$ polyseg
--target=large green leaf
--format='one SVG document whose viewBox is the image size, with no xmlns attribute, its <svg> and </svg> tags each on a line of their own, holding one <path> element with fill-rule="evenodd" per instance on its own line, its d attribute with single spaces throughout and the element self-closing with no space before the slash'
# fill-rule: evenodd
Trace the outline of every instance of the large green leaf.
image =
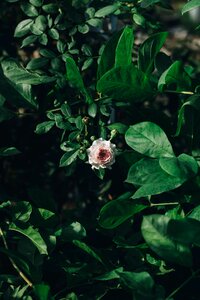
<svg viewBox="0 0 200 300">
<path fill-rule="evenodd" d="M 102 77 L 105 73 L 114 67 L 115 63 L 115 53 L 118 42 L 120 37 L 123 32 L 123 30 L 120 30 L 120 31 L 112 35 L 112 36 L 107 43 L 101 55 L 100 60 L 98 67 L 97 76 L 98 74 L 98 79 Z"/>
<path fill-rule="evenodd" d="M 5 76 L 6 77 L 15 84 L 17 85 L 19 84 L 36 85 L 49 83 L 56 80 L 54 77 L 51 77 L 34 72 L 35 73 L 30 72 L 22 67 L 13 59 L 6 59 L 1 62 L 2 69 Z"/>
<path fill-rule="evenodd" d="M 190 1 L 184 5 L 184 6 L 182 10 L 182 14 L 183 14 L 195 8 L 200 7 L 200 1 L 198 0 L 192 0 Z"/>
<path fill-rule="evenodd" d="M 170 220 L 170 221 L 168 225 L 168 233 L 172 238 L 178 242 L 189 245 L 194 244 L 200 247 L 200 221 L 190 218 L 184 218 L 186 219 L 174 220 Z"/>
<path fill-rule="evenodd" d="M 82 78 L 77 66 L 76 65 L 75 61 L 70 57 L 67 57 L 66 62 L 67 79 L 71 84 L 74 88 L 76 88 L 79 92 L 85 96 L 87 104 L 88 102 L 90 105 L 93 101 L 90 96 L 86 89 Z"/>
<path fill-rule="evenodd" d="M 159 32 L 161 33 L 157 33 L 151 36 L 140 46 L 139 51 L 138 64 L 140 69 L 147 74 L 151 73 L 154 69 L 154 61 L 156 56 L 162 47 L 165 41 L 168 34 L 167 32 Z"/>
<path fill-rule="evenodd" d="M 134 199 L 151 195 L 155 195 L 172 190 L 182 185 L 186 181 L 195 175 L 198 169 L 196 162 L 190 159 L 183 158 L 184 161 L 179 160 L 179 163 L 182 163 L 181 167 L 184 168 L 179 170 L 179 174 L 176 169 L 176 164 L 174 168 L 176 173 L 170 174 L 168 173 L 172 173 L 172 166 L 168 167 L 167 172 L 165 172 L 166 166 L 162 168 L 161 167 L 158 159 L 144 158 L 137 162 L 137 163 L 133 164 L 128 173 L 128 176 L 126 182 L 130 183 L 137 186 L 141 186 L 135 193 L 132 198 Z M 170 162 L 174 164 L 174 161 Z"/>
<path fill-rule="evenodd" d="M 1 93 L 8 102 L 13 105 L 19 107 L 37 108 L 38 104 L 37 103 L 36 98 L 33 93 L 31 85 L 23 83 L 24 84 L 17 84 L 13 82 L 3 74 L 3 70 L 1 68 L 0 71 L 0 87 Z"/>
<path fill-rule="evenodd" d="M 175 177 L 184 179 L 186 180 L 190 178 L 191 177 L 196 175 L 198 171 L 198 165 L 196 161 L 193 157 L 186 154 L 182 154 L 177 157 L 169 158 L 161 158 L 159 159 L 159 163 L 161 167 L 164 171 L 170 175 Z"/>
<path fill-rule="evenodd" d="M 126 142 L 131 148 L 140 153 L 153 158 L 166 157 L 173 157 L 174 155 L 172 147 L 166 135 L 162 129 L 157 125 L 151 122 L 143 122 L 132 126 L 127 130 L 125 137 Z"/>
<path fill-rule="evenodd" d="M 124 222 L 128 219 L 146 208 L 147 206 L 140 203 L 135 202 L 133 199 L 129 199 L 130 195 L 124 195 L 126 196 L 115 200 L 113 200 L 105 205 L 103 207 L 100 212 L 99 217 L 99 223 L 101 227 L 108 229 L 112 229 L 118 226 Z"/>
<path fill-rule="evenodd" d="M 89 255 L 95 259 L 99 262 L 104 265 L 104 263 L 101 257 L 97 254 L 95 250 L 94 250 L 89 246 L 85 243 L 81 241 L 77 240 L 73 240 L 73 244 L 81 249 Z"/>
<path fill-rule="evenodd" d="M 141 71 L 139 70 L 132 64 L 128 66 L 118 67 L 112 69 L 103 75 L 97 83 L 97 88 L 98 92 L 100 92 L 117 100 L 120 100 L 132 102 L 141 102 L 146 99 L 150 97 L 155 93 L 150 83 L 149 78 Z"/>
<path fill-rule="evenodd" d="M 177 91 L 182 92 L 188 92 L 191 86 L 191 80 L 189 76 L 184 69 L 183 64 L 181 61 L 175 61 L 161 76 L 158 83 L 158 87 L 159 91 L 163 91 L 165 87 L 171 88 L 171 87 Z"/>
<path fill-rule="evenodd" d="M 37 248 L 41 254 L 48 254 L 47 251 L 47 247 L 43 239 L 38 231 L 31 226 L 27 227 L 29 228 L 23 229 L 18 227 L 13 223 L 9 226 L 9 230 L 17 232 L 21 234 L 27 238 L 31 240 L 31 241 Z"/>
<path fill-rule="evenodd" d="M 134 41 L 133 29 L 134 28 L 126 26 L 128 27 L 125 27 L 119 39 L 116 47 L 115 56 L 115 67 L 126 66 L 130 65 L 132 62 L 133 40 Z"/>
<path fill-rule="evenodd" d="M 192 263 L 192 258 L 190 249 L 184 244 L 179 243 L 175 241 L 171 237 L 168 232 L 168 226 L 170 221 L 169 217 L 162 215 L 152 215 L 148 216 L 145 216 L 143 220 L 141 228 L 142 234 L 145 240 L 149 246 L 156 254 L 160 256 L 164 259 L 184 266 L 191 267 Z"/>
<path fill-rule="evenodd" d="M 139 273 L 133 272 L 120 272 L 119 274 L 121 283 L 133 291 L 134 291 L 134 296 L 136 296 L 135 299 L 152 299 L 153 288 L 154 286 L 154 281 L 153 279 L 148 272 L 137 272 Z"/>
</svg>

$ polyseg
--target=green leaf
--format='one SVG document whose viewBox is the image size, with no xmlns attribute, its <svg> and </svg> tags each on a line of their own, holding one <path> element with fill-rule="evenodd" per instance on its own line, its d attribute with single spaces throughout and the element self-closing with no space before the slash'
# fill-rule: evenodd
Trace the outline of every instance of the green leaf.
<svg viewBox="0 0 200 300">
<path fill-rule="evenodd" d="M 198 94 L 196 95 L 194 95 L 188 98 L 187 100 L 181 107 L 178 114 L 178 120 L 177 127 L 176 131 L 175 136 L 178 136 L 180 134 L 181 130 L 182 127 L 185 122 L 185 117 L 184 117 L 186 109 L 189 108 L 193 108 L 196 112 L 200 111 L 200 95 Z"/>
<path fill-rule="evenodd" d="M 200 247 L 200 221 L 190 218 L 184 218 L 186 219 L 174 220 L 170 220 L 169 224 L 168 225 L 168 233 L 173 240 L 185 244 L 190 245 L 194 244 Z"/>
<path fill-rule="evenodd" d="M 145 209 L 147 206 L 140 204 L 136 203 L 133 199 L 115 199 L 117 200 L 113 200 L 105 205 L 103 207 L 100 212 L 99 217 L 99 221 L 100 226 L 107 229 L 111 229 L 115 228 L 126 221 L 126 220 Z"/>
<path fill-rule="evenodd" d="M 161 168 L 158 159 L 145 158 L 132 165 L 128 173 L 128 176 L 126 182 L 130 183 L 137 186 L 141 186 L 135 193 L 132 197 L 134 199 L 151 195 L 155 195 L 172 190 L 182 185 L 188 178 L 171 176 Z M 188 176 L 194 176 L 194 173 L 189 173 Z"/>
<path fill-rule="evenodd" d="M 195 8 L 200 7 L 200 3 L 199 0 L 192 0 L 190 1 L 183 6 L 182 10 L 182 14 L 184 14 L 189 11 Z"/>
<path fill-rule="evenodd" d="M 153 72 L 154 68 L 154 64 L 155 58 L 158 53 L 162 47 L 165 41 L 168 34 L 167 32 L 159 32 L 161 33 L 157 33 L 151 36 L 140 46 L 139 50 L 138 63 L 139 69 L 140 69 L 147 74 Z"/>
<path fill-rule="evenodd" d="M 0 122 L 1 122 L 12 119 L 12 118 L 16 116 L 15 113 L 1 106 L 0 107 Z"/>
<path fill-rule="evenodd" d="M 159 91 L 163 91 L 165 87 L 169 87 L 172 86 L 174 90 L 174 86 L 175 86 L 175 90 L 180 92 L 189 90 L 191 86 L 191 80 L 189 76 L 185 71 L 183 65 L 181 61 L 175 61 L 161 76 L 158 82 L 158 87 Z"/>
<path fill-rule="evenodd" d="M 93 102 L 90 96 L 87 91 L 83 82 L 83 80 L 79 71 L 74 60 L 71 57 L 67 57 L 66 61 L 67 79 L 72 85 L 75 88 L 86 97 L 86 102 L 90 104 L 91 103 Z"/>
<path fill-rule="evenodd" d="M 30 3 L 36 7 L 41 7 L 41 6 L 43 2 L 43 0 L 29 0 Z"/>
<path fill-rule="evenodd" d="M 99 262 L 104 265 L 104 262 L 103 262 L 101 257 L 90 247 L 86 244 L 85 243 L 78 240 L 73 240 L 73 244 L 81 249 L 95 259 Z"/>
<path fill-rule="evenodd" d="M 31 19 L 28 19 L 21 21 L 17 26 L 15 30 L 14 35 L 16 37 L 22 37 L 29 33 L 30 31 L 31 25 L 35 22 Z"/>
<path fill-rule="evenodd" d="M 105 73 L 114 67 L 115 63 L 115 53 L 118 42 L 120 37 L 123 32 L 123 30 L 118 31 L 120 32 L 115 33 L 107 43 L 101 55 L 100 60 L 98 67 L 97 76 L 98 74 L 98 79 L 102 77 Z"/>
<path fill-rule="evenodd" d="M 139 273 L 133 272 L 120 272 L 119 274 L 121 283 L 133 291 L 134 291 L 134 295 L 136 296 L 136 299 L 152 299 L 151 297 L 153 290 L 154 285 L 154 281 L 148 272 L 137 272 Z"/>
<path fill-rule="evenodd" d="M 130 65 L 132 62 L 133 40 L 134 42 L 133 27 L 127 27 L 129 26 L 125 27 L 121 34 L 116 47 L 115 56 L 115 67 L 126 66 Z"/>
<path fill-rule="evenodd" d="M 186 154 L 182 154 L 177 157 L 169 158 L 161 158 L 159 159 L 159 163 L 162 169 L 167 173 L 172 176 L 181 178 L 186 180 L 190 178 L 191 177 L 196 175 L 198 171 L 198 165 L 196 161 L 193 157 Z"/>
<path fill-rule="evenodd" d="M 8 147 L 10 148 L 4 147 L 6 148 L 0 148 L 0 156 L 9 156 L 16 155 L 21 153 L 19 150 L 14 147 Z"/>
<path fill-rule="evenodd" d="M 36 85 L 48 83 L 55 81 L 55 77 L 51 77 L 34 72 L 35 73 L 30 72 L 19 65 L 15 60 L 11 59 L 6 59 L 1 62 L 1 65 L 5 76 L 11 81 L 15 84 L 19 84 Z"/>
<path fill-rule="evenodd" d="M 38 16 L 38 12 L 36 8 L 32 5 L 29 3 L 23 3 L 22 5 L 21 3 L 21 8 L 24 13 L 28 16 L 31 17 L 36 17 Z"/>
<path fill-rule="evenodd" d="M 142 234 L 145 240 L 151 249 L 158 255 L 164 259 L 184 266 L 191 267 L 192 265 L 192 258 L 190 249 L 186 245 L 178 243 L 171 238 L 168 233 L 168 226 L 170 221 L 169 217 L 162 215 L 152 215 L 148 216 L 145 216 L 143 220 L 141 228 Z"/>
<path fill-rule="evenodd" d="M 38 231 L 31 226 L 27 227 L 29 228 L 23 229 L 18 227 L 13 223 L 9 226 L 9 230 L 17 232 L 23 235 L 30 240 L 36 246 L 40 253 L 41 254 L 48 254 L 47 251 L 47 247 L 43 239 Z"/>
<path fill-rule="evenodd" d="M 112 4 L 114 5 L 109 5 L 102 8 L 96 11 L 95 16 L 95 17 L 99 18 L 104 17 L 113 13 L 118 9 L 118 4 Z"/>
<path fill-rule="evenodd" d="M 59 33 L 57 29 L 53 28 L 51 28 L 48 32 L 49 35 L 52 39 L 57 40 L 59 39 Z"/>
<path fill-rule="evenodd" d="M 77 158 L 79 153 L 79 150 L 74 150 L 70 151 L 66 153 L 61 157 L 60 162 L 60 167 L 64 167 L 68 166 L 74 162 Z"/>
<path fill-rule="evenodd" d="M 166 157 L 173 157 L 174 155 L 172 147 L 166 135 L 162 129 L 157 125 L 151 122 L 143 122 L 132 126 L 127 130 L 125 137 L 126 142 L 131 148 L 140 153 L 153 158 Z"/>
<path fill-rule="evenodd" d="M 31 35 L 27 37 L 22 41 L 22 45 L 21 48 L 25 47 L 30 45 L 36 41 L 38 37 L 34 35 Z"/>
<path fill-rule="evenodd" d="M 38 300 L 48 300 L 52 299 L 50 295 L 50 287 L 48 285 L 44 284 L 38 284 L 34 286 L 34 290 L 35 296 L 36 296 Z"/>
<path fill-rule="evenodd" d="M 187 216 L 190 218 L 195 219 L 199 221 L 200 221 L 200 205 L 198 205 L 198 206 L 194 208 L 190 214 Z"/>
<path fill-rule="evenodd" d="M 33 59 L 27 64 L 26 69 L 29 70 L 36 70 L 41 68 L 48 64 L 49 60 L 50 59 L 44 58 L 35 58 Z"/>
<path fill-rule="evenodd" d="M 21 222 L 25 222 L 29 221 L 32 211 L 32 207 L 30 203 L 25 201 L 20 201 L 16 203 L 15 206 L 12 207 L 12 212 L 14 216 L 14 220 L 21 221 Z"/>
<path fill-rule="evenodd" d="M 39 15 L 35 20 L 33 25 L 31 25 L 31 29 L 32 33 L 36 35 L 40 35 L 46 30 L 47 26 L 47 18 L 45 16 L 41 15 Z"/>
<path fill-rule="evenodd" d="M 57 14 L 58 10 L 58 6 L 57 5 L 53 3 L 48 3 L 50 4 L 46 4 L 42 6 L 42 9 L 48 14 Z"/>
<path fill-rule="evenodd" d="M 102 281 L 106 281 L 115 279 L 119 279 L 120 278 L 120 274 L 119 273 L 123 272 L 123 267 L 119 267 L 119 268 L 113 270 L 97 277 L 95 279 L 99 281 L 99 280 Z"/>
<path fill-rule="evenodd" d="M 116 100 L 120 100 L 132 102 L 141 102 L 148 98 L 149 100 L 154 93 L 154 92 L 150 84 L 149 79 L 144 73 L 139 70 L 133 65 L 127 66 L 114 68 L 109 71 L 103 75 L 97 83 L 97 90 L 102 93 L 106 95 L 111 97 Z"/>
<path fill-rule="evenodd" d="M 55 124 L 55 122 L 53 121 L 45 121 L 45 122 L 38 124 L 36 128 L 35 133 L 39 134 L 43 134 L 48 132 Z"/>
</svg>

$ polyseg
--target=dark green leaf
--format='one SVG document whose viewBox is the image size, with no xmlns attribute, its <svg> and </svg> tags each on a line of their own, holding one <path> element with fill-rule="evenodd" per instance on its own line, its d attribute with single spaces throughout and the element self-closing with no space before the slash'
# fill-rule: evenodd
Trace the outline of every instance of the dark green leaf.
<svg viewBox="0 0 200 300">
<path fill-rule="evenodd" d="M 43 134 L 48 132 L 53 127 L 55 123 L 54 121 L 45 121 L 45 122 L 38 124 L 36 128 L 35 133 L 39 134 Z"/>
<path fill-rule="evenodd" d="M 178 91 L 183 92 L 181 91 L 187 92 L 190 88 L 191 84 L 191 80 L 189 76 L 185 71 L 183 67 L 183 65 L 181 61 L 176 61 L 162 74 L 160 78 L 158 83 L 158 87 L 159 91 L 163 91 L 165 87 L 169 87 L 175 85 L 175 90 Z"/>
<path fill-rule="evenodd" d="M 14 147 L 5 148 L 7 147 L 3 148 L 0 148 L 0 156 L 7 156 L 20 154 L 21 152 Z"/>
<path fill-rule="evenodd" d="M 29 3 L 23 3 L 22 5 L 21 3 L 21 8 L 24 13 L 28 16 L 31 17 L 36 17 L 38 16 L 38 12 L 36 8 L 32 5 Z"/>
<path fill-rule="evenodd" d="M 5 59 L 7 60 L 3 60 L 2 63 L 1 63 L 4 74 L 7 78 L 16 84 L 20 84 L 35 85 L 43 84 L 51 82 L 55 80 L 55 78 L 40 74 L 35 72 L 33 73 L 30 72 L 19 65 L 18 65 L 16 61 L 12 59 Z"/>
<path fill-rule="evenodd" d="M 126 182 L 133 184 L 137 186 L 141 186 L 135 193 L 132 198 L 134 199 L 151 195 L 155 195 L 172 190 L 182 185 L 189 178 L 172 176 L 167 173 L 160 167 L 159 160 L 155 159 L 145 158 L 136 163 L 130 168 Z M 188 176 L 194 176 L 194 173 L 189 173 Z"/>
<path fill-rule="evenodd" d="M 112 229 L 118 226 L 124 222 L 128 219 L 146 208 L 147 206 L 140 204 L 136 203 L 133 199 L 115 199 L 117 200 L 113 200 L 105 205 L 103 207 L 100 212 L 99 219 L 99 223 L 101 227 L 108 229 Z"/>
<path fill-rule="evenodd" d="M 81 249 L 95 259 L 100 262 L 100 263 L 104 265 L 104 262 L 103 262 L 101 257 L 90 247 L 86 244 L 85 243 L 78 240 L 73 240 L 73 244 Z"/>
<path fill-rule="evenodd" d="M 149 79 L 144 73 L 139 70 L 133 65 L 128 65 L 130 66 L 120 67 L 114 68 L 109 71 L 103 75 L 97 83 L 97 90 L 105 95 L 112 97 L 116 100 L 120 100 L 132 102 L 141 102 L 150 97 L 154 94 L 154 92 L 150 84 Z"/>
<path fill-rule="evenodd" d="M 151 36 L 140 46 L 139 51 L 138 64 L 140 69 L 144 72 L 148 74 L 152 72 L 154 69 L 154 61 L 156 56 L 162 47 L 165 41 L 167 36 L 167 32 L 160 32 L 162 33 L 158 33 Z"/>
<path fill-rule="evenodd" d="M 140 273 L 133 272 L 120 272 L 120 279 L 121 283 L 130 289 L 134 291 L 134 294 L 138 295 L 138 298 L 136 295 L 136 299 L 151 299 L 151 297 L 153 290 L 154 285 L 154 281 L 148 272 L 138 272 Z M 148 297 L 148 298 L 145 297 L 149 296 Z"/>
<path fill-rule="evenodd" d="M 166 135 L 162 129 L 157 125 L 151 122 L 144 122 L 137 124 L 130 127 L 126 133 L 125 137 L 126 141 L 126 142 L 131 148 L 140 153 L 153 158 L 166 157 L 173 157 L 174 155 L 172 147 Z"/>
<path fill-rule="evenodd" d="M 47 247 L 43 239 L 38 231 L 31 226 L 27 227 L 29 228 L 24 229 L 17 227 L 14 223 L 10 225 L 9 230 L 17 232 L 23 235 L 27 238 L 31 240 L 32 243 L 36 246 L 40 253 L 41 254 L 48 254 L 47 251 Z"/>
<path fill-rule="evenodd" d="M 119 39 L 116 47 L 115 56 L 115 67 L 126 66 L 130 65 L 132 62 L 133 40 L 134 41 L 133 29 L 134 28 L 126 26 L 128 27 L 125 27 Z"/>
<path fill-rule="evenodd" d="M 67 75 L 67 79 L 72 85 L 75 88 L 86 97 L 86 101 L 89 103 L 92 103 L 92 98 L 91 100 L 90 96 L 87 91 L 83 82 L 83 80 L 79 71 L 74 60 L 70 57 L 67 57 L 66 63 Z"/>
<path fill-rule="evenodd" d="M 22 45 L 21 48 L 25 47 L 30 45 L 36 41 L 38 37 L 34 35 L 31 35 L 27 37 L 22 41 Z"/>
<path fill-rule="evenodd" d="M 79 153 L 79 150 L 74 150 L 70 151 L 66 153 L 61 157 L 60 162 L 60 167 L 64 167 L 68 166 L 74 162 L 77 158 Z"/>
<path fill-rule="evenodd" d="M 152 250 L 157 254 L 168 261 L 174 262 L 184 266 L 190 267 L 192 264 L 192 259 L 190 249 L 185 245 L 174 241 L 168 234 L 168 226 L 170 221 L 169 217 L 162 215 L 152 215 L 148 216 L 145 216 L 143 220 L 141 229 L 144 238 L 147 243 Z"/>
<path fill-rule="evenodd" d="M 38 284 L 34 286 L 34 292 L 38 300 L 48 300 L 53 299 L 50 296 L 50 287 L 48 285 L 44 284 Z"/>
<path fill-rule="evenodd" d="M 48 64 L 49 60 L 50 59 L 44 58 L 35 58 L 33 59 L 27 64 L 26 69 L 29 70 L 34 70 L 39 69 Z"/>
</svg>

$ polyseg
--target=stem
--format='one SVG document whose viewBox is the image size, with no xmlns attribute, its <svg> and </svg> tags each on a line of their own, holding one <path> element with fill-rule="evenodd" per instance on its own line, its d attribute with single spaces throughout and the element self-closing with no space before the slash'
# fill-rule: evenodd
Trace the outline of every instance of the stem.
<svg viewBox="0 0 200 300">
<path fill-rule="evenodd" d="M 189 95 L 193 95 L 194 93 L 195 92 L 187 91 L 176 91 L 170 90 L 166 90 L 163 92 L 170 93 L 182 94 Z"/>
<path fill-rule="evenodd" d="M 58 108 L 54 109 L 45 111 L 48 112 L 46 113 L 53 112 L 60 111 L 61 109 L 62 108 Z"/>
<path fill-rule="evenodd" d="M 195 272 L 187 279 L 177 288 L 164 300 L 170 300 L 172 296 L 173 296 L 178 292 L 191 280 L 200 272 L 200 269 L 199 269 Z"/>
<path fill-rule="evenodd" d="M 14 268 L 25 282 L 30 286 L 28 287 L 32 287 L 33 285 L 32 283 L 25 275 L 18 267 L 14 261 L 10 256 L 9 259 L 11 263 Z M 8 245 L 3 232 L 0 226 L 0 236 L 2 237 L 3 243 L 7 251 L 8 249 L 9 251 Z"/>
<path fill-rule="evenodd" d="M 166 206 L 169 205 L 167 206 L 172 205 L 177 205 L 180 203 L 176 202 L 169 202 L 165 203 L 151 203 L 150 205 L 151 207 L 158 206 Z"/>
</svg>

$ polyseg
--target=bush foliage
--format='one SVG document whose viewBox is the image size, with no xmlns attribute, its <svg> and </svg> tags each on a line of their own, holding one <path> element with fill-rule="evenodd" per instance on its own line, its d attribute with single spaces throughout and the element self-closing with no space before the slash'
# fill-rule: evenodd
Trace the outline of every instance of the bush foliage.
<svg viewBox="0 0 200 300">
<path fill-rule="evenodd" d="M 173 40 L 167 22 L 158 15 L 177 14 L 168 0 L 100 0 L 4 0 L 1 4 L 1 22 L 0 99 L 1 143 L 0 153 L 2 176 L 0 211 L 1 258 L 0 291 L 1 299 L 44 300 L 85 300 L 128 299 L 141 300 L 200 299 L 198 281 L 200 273 L 199 249 L 200 245 L 200 207 L 199 196 L 200 184 L 199 167 L 200 147 L 199 120 L 200 102 L 199 65 L 184 48 L 169 53 L 166 44 Z M 93 170 L 88 162 L 88 148 L 99 138 L 112 141 L 117 147 L 116 160 L 111 169 L 102 168 Z M 183 5 L 182 14 L 187 16 L 200 6 L 199 1 L 192 0 Z M 198 33 L 199 28 L 193 25 L 193 32 Z"/>
</svg>

